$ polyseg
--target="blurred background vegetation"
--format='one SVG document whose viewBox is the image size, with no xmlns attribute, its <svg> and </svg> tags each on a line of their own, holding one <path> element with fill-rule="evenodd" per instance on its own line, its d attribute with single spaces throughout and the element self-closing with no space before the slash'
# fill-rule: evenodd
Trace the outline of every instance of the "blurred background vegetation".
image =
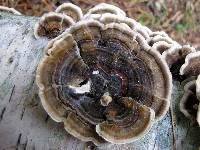
<svg viewBox="0 0 200 150">
<path fill-rule="evenodd" d="M 0 5 L 6 6 L 8 7 L 12 7 L 21 12 L 22 14 L 32 16 L 40 16 L 45 13 L 50 11 L 54 11 L 59 5 L 66 2 L 70 2 L 75 4 L 82 8 L 83 11 L 85 12 L 92 7 L 97 4 L 103 2 L 109 3 L 117 6 L 126 11 L 127 15 L 152 29 L 154 31 L 159 30 L 163 30 L 169 34 L 174 39 L 181 43 L 186 44 L 192 44 L 195 48 L 200 49 L 200 0 L 0 0 Z"/>
</svg>

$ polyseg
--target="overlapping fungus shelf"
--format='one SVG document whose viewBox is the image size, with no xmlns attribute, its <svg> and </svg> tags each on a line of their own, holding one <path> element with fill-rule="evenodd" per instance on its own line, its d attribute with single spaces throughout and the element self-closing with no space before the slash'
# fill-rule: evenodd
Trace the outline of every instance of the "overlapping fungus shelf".
<svg viewBox="0 0 200 150">
<path fill-rule="evenodd" d="M 167 63 L 160 53 L 148 43 L 154 43 L 151 39 L 154 35 L 152 31 L 138 23 L 133 19 L 126 17 L 125 13 L 120 9 L 108 4 L 100 4 L 89 10 L 87 14 L 83 15 L 79 8 L 70 4 L 66 4 L 59 7 L 56 15 L 61 19 L 55 18 L 50 20 L 46 14 L 36 26 L 35 31 L 36 37 L 51 39 L 45 50 L 45 55 L 38 67 L 36 78 L 42 104 L 47 113 L 57 122 L 64 122 L 65 128 L 72 135 L 84 141 L 91 141 L 98 145 L 105 144 L 106 142 L 117 143 L 128 143 L 139 139 L 149 132 L 154 122 L 163 118 L 169 107 L 171 96 L 172 82 L 171 73 Z M 61 25 L 67 21 L 67 25 L 57 28 L 53 31 L 47 26 L 53 22 L 57 25 Z"/>
</svg>

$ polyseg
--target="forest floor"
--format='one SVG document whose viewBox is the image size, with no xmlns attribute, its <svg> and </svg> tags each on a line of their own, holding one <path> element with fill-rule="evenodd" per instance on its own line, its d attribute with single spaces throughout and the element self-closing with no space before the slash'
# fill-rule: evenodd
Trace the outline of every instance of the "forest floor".
<svg viewBox="0 0 200 150">
<path fill-rule="evenodd" d="M 129 17 L 133 18 L 136 20 L 152 29 L 154 31 L 159 30 L 163 30 L 168 33 L 171 37 L 181 43 L 186 44 L 192 44 L 195 48 L 200 49 L 200 1 L 198 0 L 0 0 L 0 4 L 8 7 L 12 7 L 21 12 L 22 14 L 32 16 L 40 16 L 45 13 L 50 11 L 54 11 L 58 6 L 65 2 L 70 2 L 75 4 L 82 8 L 83 11 L 85 12 L 90 8 L 99 3 L 104 2 L 116 5 L 125 11 Z"/>
</svg>

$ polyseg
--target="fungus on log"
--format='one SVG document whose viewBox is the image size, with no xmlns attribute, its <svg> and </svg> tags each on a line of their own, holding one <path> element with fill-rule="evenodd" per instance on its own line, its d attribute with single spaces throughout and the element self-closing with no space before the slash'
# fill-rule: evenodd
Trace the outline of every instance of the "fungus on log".
<svg viewBox="0 0 200 150">
<path fill-rule="evenodd" d="M 194 52 L 187 55 L 185 59 L 185 63 L 181 66 L 180 71 L 180 75 L 191 76 L 198 76 L 200 73 L 200 51 L 196 51 L 198 52 Z"/>
<path fill-rule="evenodd" d="M 169 67 L 173 77 L 173 79 L 180 81 L 184 80 L 187 77 L 179 75 L 179 70 L 184 62 L 187 55 L 196 51 L 194 47 L 192 47 L 189 45 L 181 45 L 169 37 L 165 32 L 161 31 L 157 31 L 149 34 L 148 43 L 154 50 L 159 52 L 162 56 L 163 59 L 167 62 L 168 66 Z"/>
<path fill-rule="evenodd" d="M 68 27 L 61 35 L 51 40 L 45 49 L 46 54 L 38 67 L 37 74 L 37 82 L 39 89 L 40 97 L 44 108 L 53 119 L 58 122 L 64 122 L 66 130 L 74 136 L 84 141 L 93 141 L 97 146 L 107 142 L 116 143 L 128 143 L 137 140 L 147 134 L 154 122 L 161 119 L 166 113 L 169 107 L 171 96 L 172 83 L 171 74 L 165 61 L 160 54 L 149 46 L 144 35 L 149 35 L 150 31 L 138 23 L 133 24 L 135 21 L 125 16 L 120 9 L 113 9 L 113 5 L 101 4 L 90 10 L 86 17 Z M 101 17 L 94 17 L 93 13 L 100 13 Z M 119 19 L 115 14 L 122 14 Z M 60 24 L 61 20 L 57 20 L 56 24 Z M 145 29 L 142 33 L 137 31 Z M 110 16 L 110 12 L 115 13 Z"/>
<path fill-rule="evenodd" d="M 199 90 L 199 78 L 198 76 L 198 80 L 194 80 L 187 83 L 184 87 L 184 91 L 185 91 L 183 96 L 180 102 L 180 110 L 186 117 L 190 119 L 194 122 L 196 122 L 197 121 L 200 126 L 200 110 L 199 106 L 200 108 L 199 101 L 200 103 L 199 95 L 200 91 Z"/>
<path fill-rule="evenodd" d="M 151 35 L 150 36 L 154 35 L 153 38 L 149 38 L 151 39 L 149 42 L 155 50 L 159 51 L 162 55 L 163 59 L 165 59 L 167 63 L 170 68 L 174 65 L 175 67 L 176 63 L 182 64 L 185 58 L 188 54 L 196 51 L 195 48 L 194 48 L 189 45 L 184 45 L 182 46 L 175 41 L 174 41 L 165 33 L 161 32 L 160 34 L 158 33 L 154 33 Z"/>
<path fill-rule="evenodd" d="M 145 134 L 149 131 L 153 123 L 155 115 L 154 111 L 146 106 L 140 104 L 131 98 L 125 97 L 121 97 L 123 98 L 119 99 L 121 103 L 119 104 L 114 104 L 107 107 L 111 107 L 106 110 L 106 121 L 105 121 L 101 123 L 96 126 L 96 132 L 105 139 L 110 142 L 115 143 L 129 143 L 138 139 L 139 139 Z M 114 105 L 119 105 L 117 106 L 112 106 Z"/>
<path fill-rule="evenodd" d="M 185 45 L 181 46 L 177 45 L 178 46 L 174 46 L 163 52 L 163 54 L 162 54 L 164 59 L 165 59 L 170 67 L 174 66 L 172 65 L 177 66 L 177 63 L 179 63 L 179 65 L 183 63 L 185 59 L 186 56 L 191 53 L 196 51 L 195 48 L 194 48 L 189 45 Z M 180 70 L 180 65 L 179 68 Z"/>
<path fill-rule="evenodd" d="M 59 35 L 72 25 L 74 24 L 74 22 L 72 18 L 68 16 L 61 14 L 53 12 L 51 12 L 42 16 L 39 22 L 36 24 L 34 33 L 36 38 L 43 37 L 45 37 L 49 39 L 52 39 L 58 36 Z"/>
<path fill-rule="evenodd" d="M 199 124 L 200 126 L 200 103 L 199 105 L 200 97 L 200 51 L 196 51 L 187 55 L 185 59 L 185 63 L 181 66 L 180 71 L 180 75 L 183 75 L 188 77 L 195 78 L 195 80 L 188 82 L 185 86 L 185 92 L 181 100 L 180 104 L 180 108 L 181 112 L 183 112 L 184 115 L 192 120 L 196 120 Z"/>
<path fill-rule="evenodd" d="M 197 111 L 199 103 L 199 101 L 196 96 L 196 81 L 195 80 L 188 82 L 184 87 L 184 94 L 180 102 L 180 109 L 183 114 L 188 118 L 194 121 L 195 119 L 196 121 L 197 115 Z"/>
<path fill-rule="evenodd" d="M 71 3 L 65 3 L 61 5 L 55 10 L 55 12 L 65 14 L 63 15 L 71 16 L 69 17 L 73 18 L 74 22 L 78 22 L 83 16 L 82 10 L 77 6 Z"/>
</svg>

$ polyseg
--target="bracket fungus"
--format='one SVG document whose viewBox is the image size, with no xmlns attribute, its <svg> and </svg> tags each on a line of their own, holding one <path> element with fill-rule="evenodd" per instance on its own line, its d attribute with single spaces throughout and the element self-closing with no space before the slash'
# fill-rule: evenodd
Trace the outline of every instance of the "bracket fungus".
<svg viewBox="0 0 200 150">
<path fill-rule="evenodd" d="M 184 94 L 180 101 L 180 110 L 186 117 L 191 119 L 192 120 L 196 120 L 200 125 L 200 107 L 199 103 L 200 97 L 200 75 L 199 77 L 200 71 L 200 52 L 198 51 L 193 47 L 189 45 L 183 45 L 183 46 L 178 43 L 170 38 L 165 32 L 152 32 L 148 41 L 149 44 L 154 50 L 159 52 L 162 56 L 162 57 L 167 63 L 169 67 L 173 77 L 173 79 L 180 81 L 194 79 L 194 80 L 187 82 L 185 86 L 184 87 Z"/>
<path fill-rule="evenodd" d="M 196 51 L 188 54 L 185 59 L 185 63 L 181 66 L 180 71 L 180 75 L 183 75 L 191 78 L 195 78 L 195 80 L 191 81 L 186 84 L 184 88 L 185 90 L 185 92 L 181 100 L 180 105 L 180 109 L 181 111 L 184 115 L 192 120 L 196 120 L 200 126 L 200 86 L 200 51 Z"/>
<path fill-rule="evenodd" d="M 199 85 L 198 85 L 199 83 L 195 80 L 193 80 L 189 82 L 184 86 L 184 94 L 180 102 L 180 111 L 188 118 L 195 122 L 197 121 L 199 124 L 200 126 L 200 120 L 199 116 L 200 111 L 199 106 L 200 108 L 199 104 L 200 100 L 198 96 L 196 95 L 198 95 L 200 91 L 198 91 Z"/>
<path fill-rule="evenodd" d="M 59 35 L 72 25 L 74 24 L 74 22 L 72 18 L 66 15 L 61 14 L 53 12 L 51 12 L 42 16 L 39 22 L 39 23 L 36 24 L 34 32 L 36 38 L 43 37 L 45 37 L 49 39 L 52 39 L 58 36 Z"/>
<path fill-rule="evenodd" d="M 149 45 L 151 46 L 157 51 L 161 54 L 162 54 L 163 59 L 165 59 L 169 67 L 171 67 L 176 63 L 181 60 L 184 60 L 187 54 L 188 54 L 195 51 L 196 50 L 192 47 L 188 45 L 184 45 L 182 46 L 178 43 L 169 37 L 165 32 L 161 31 L 162 32 L 152 32 L 148 41 Z"/>
<path fill-rule="evenodd" d="M 61 33 L 59 28 L 59 35 L 49 28 L 46 15 L 39 20 L 39 25 L 44 28 L 45 34 L 37 34 L 43 32 L 35 32 L 36 37 L 47 38 L 51 39 L 45 49 L 45 55 L 38 67 L 36 77 L 37 84 L 39 88 L 39 93 L 43 107 L 51 117 L 54 120 L 58 122 L 64 122 L 65 129 L 74 136 L 84 141 L 92 141 L 94 144 L 99 145 L 109 142 L 114 143 L 128 143 L 137 140 L 147 134 L 154 122 L 162 119 L 168 110 L 170 102 L 172 89 L 172 79 L 170 70 L 161 54 L 149 45 L 148 41 L 153 31 L 141 25 L 134 20 L 127 17 L 123 11 L 115 6 L 104 4 L 100 4 L 90 10 L 79 20 L 74 19 L 74 15 L 69 16 L 75 20 L 69 24 L 70 19 L 66 19 L 67 24 L 64 25 L 65 32 Z M 59 25 L 63 22 L 67 13 L 60 13 L 58 19 L 52 19 Z M 69 4 L 65 4 L 57 9 L 59 13 L 62 7 L 67 12 L 75 9 Z"/>
<path fill-rule="evenodd" d="M 65 3 L 61 5 L 55 10 L 55 12 L 60 13 L 62 13 L 66 15 L 71 17 L 76 22 L 80 20 L 81 20 L 81 19 L 83 16 L 82 10 L 77 6 L 71 3 Z"/>
<path fill-rule="evenodd" d="M 187 55 L 191 53 L 196 52 L 196 49 L 193 47 L 189 45 L 181 45 L 169 37 L 165 32 L 161 31 L 156 31 L 158 32 L 153 32 L 149 34 L 148 44 L 156 51 L 157 51 L 161 54 L 163 59 L 167 62 L 168 66 L 169 67 L 173 77 L 173 79 L 181 81 L 188 77 L 184 76 L 183 76 L 179 74 L 179 71 L 184 62 Z"/>
</svg>

